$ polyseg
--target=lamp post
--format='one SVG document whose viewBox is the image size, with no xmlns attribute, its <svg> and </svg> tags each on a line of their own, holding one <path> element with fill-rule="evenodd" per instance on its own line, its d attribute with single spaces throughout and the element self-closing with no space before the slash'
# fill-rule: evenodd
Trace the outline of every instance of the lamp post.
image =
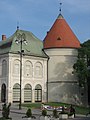
<svg viewBox="0 0 90 120">
<path fill-rule="evenodd" d="M 22 97 L 22 56 L 24 52 L 23 48 L 22 50 L 22 46 L 23 42 L 25 44 L 27 44 L 26 37 L 24 33 L 20 34 L 19 32 L 17 35 L 17 39 L 15 40 L 16 44 L 20 44 L 20 51 L 18 51 L 20 55 L 20 96 L 19 105 L 19 109 L 21 109 Z"/>
</svg>

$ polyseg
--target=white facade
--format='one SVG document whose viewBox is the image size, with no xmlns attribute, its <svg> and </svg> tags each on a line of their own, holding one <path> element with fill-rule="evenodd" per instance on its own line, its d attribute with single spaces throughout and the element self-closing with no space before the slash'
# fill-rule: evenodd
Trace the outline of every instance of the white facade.
<svg viewBox="0 0 90 120">
<path fill-rule="evenodd" d="M 24 55 L 22 58 L 22 80 L 21 89 L 22 89 L 21 93 L 22 98 L 22 102 L 46 102 L 46 91 L 47 73 L 47 58 L 37 57 L 32 56 L 28 56 Z M 20 55 L 16 54 L 6 54 L 8 55 L 4 55 L 0 56 L 0 69 L 1 67 L 0 75 L 1 95 L 3 92 L 2 87 L 3 83 L 6 87 L 6 91 L 5 96 L 4 96 L 0 99 L 1 100 L 5 97 L 7 103 L 8 102 L 18 102 L 20 98 Z M 3 63 L 4 61 L 4 65 Z"/>
</svg>

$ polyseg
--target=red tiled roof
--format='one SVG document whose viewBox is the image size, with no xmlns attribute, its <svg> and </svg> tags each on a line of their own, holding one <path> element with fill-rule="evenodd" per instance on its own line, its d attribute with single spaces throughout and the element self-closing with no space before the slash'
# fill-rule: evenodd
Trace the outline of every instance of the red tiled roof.
<svg viewBox="0 0 90 120">
<path fill-rule="evenodd" d="M 44 40 L 44 48 L 61 48 L 59 47 L 68 48 L 79 48 L 80 47 L 80 43 L 78 39 L 73 32 L 65 20 L 61 14 L 60 14 L 53 25 L 50 30 L 47 34 Z"/>
</svg>

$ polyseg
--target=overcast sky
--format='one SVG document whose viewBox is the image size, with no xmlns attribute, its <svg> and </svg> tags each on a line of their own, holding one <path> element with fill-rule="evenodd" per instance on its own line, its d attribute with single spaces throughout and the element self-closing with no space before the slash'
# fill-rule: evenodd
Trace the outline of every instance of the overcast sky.
<svg viewBox="0 0 90 120">
<path fill-rule="evenodd" d="M 60 7 L 59 3 L 62 2 L 62 14 L 69 25 L 80 41 L 81 42 L 83 42 L 89 39 L 90 39 L 90 0 L 0 0 L 0 40 L 3 33 L 4 34 L 8 37 L 12 35 L 15 32 L 17 28 L 17 24 L 19 23 L 19 28 L 23 30 L 30 31 L 36 36 L 40 39 L 43 40 L 46 35 L 47 31 L 49 31 L 49 30 L 55 21 L 59 13 L 59 9 Z"/>
</svg>

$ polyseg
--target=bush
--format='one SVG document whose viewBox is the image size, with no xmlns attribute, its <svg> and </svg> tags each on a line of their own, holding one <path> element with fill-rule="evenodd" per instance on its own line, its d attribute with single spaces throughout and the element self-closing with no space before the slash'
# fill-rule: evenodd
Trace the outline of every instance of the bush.
<svg viewBox="0 0 90 120">
<path fill-rule="evenodd" d="M 46 110 L 42 110 L 42 116 L 46 116 L 47 115 L 47 111 Z"/>
<path fill-rule="evenodd" d="M 10 110 L 11 103 L 8 104 L 8 107 L 6 103 L 4 103 L 4 105 L 2 107 L 2 114 L 3 118 L 8 119 L 9 118 Z"/>
<path fill-rule="evenodd" d="M 26 113 L 27 118 L 28 117 L 32 117 L 32 113 L 30 108 L 29 108 Z"/>
<path fill-rule="evenodd" d="M 56 109 L 54 109 L 53 112 L 53 117 L 58 118 L 58 113 Z"/>
</svg>

